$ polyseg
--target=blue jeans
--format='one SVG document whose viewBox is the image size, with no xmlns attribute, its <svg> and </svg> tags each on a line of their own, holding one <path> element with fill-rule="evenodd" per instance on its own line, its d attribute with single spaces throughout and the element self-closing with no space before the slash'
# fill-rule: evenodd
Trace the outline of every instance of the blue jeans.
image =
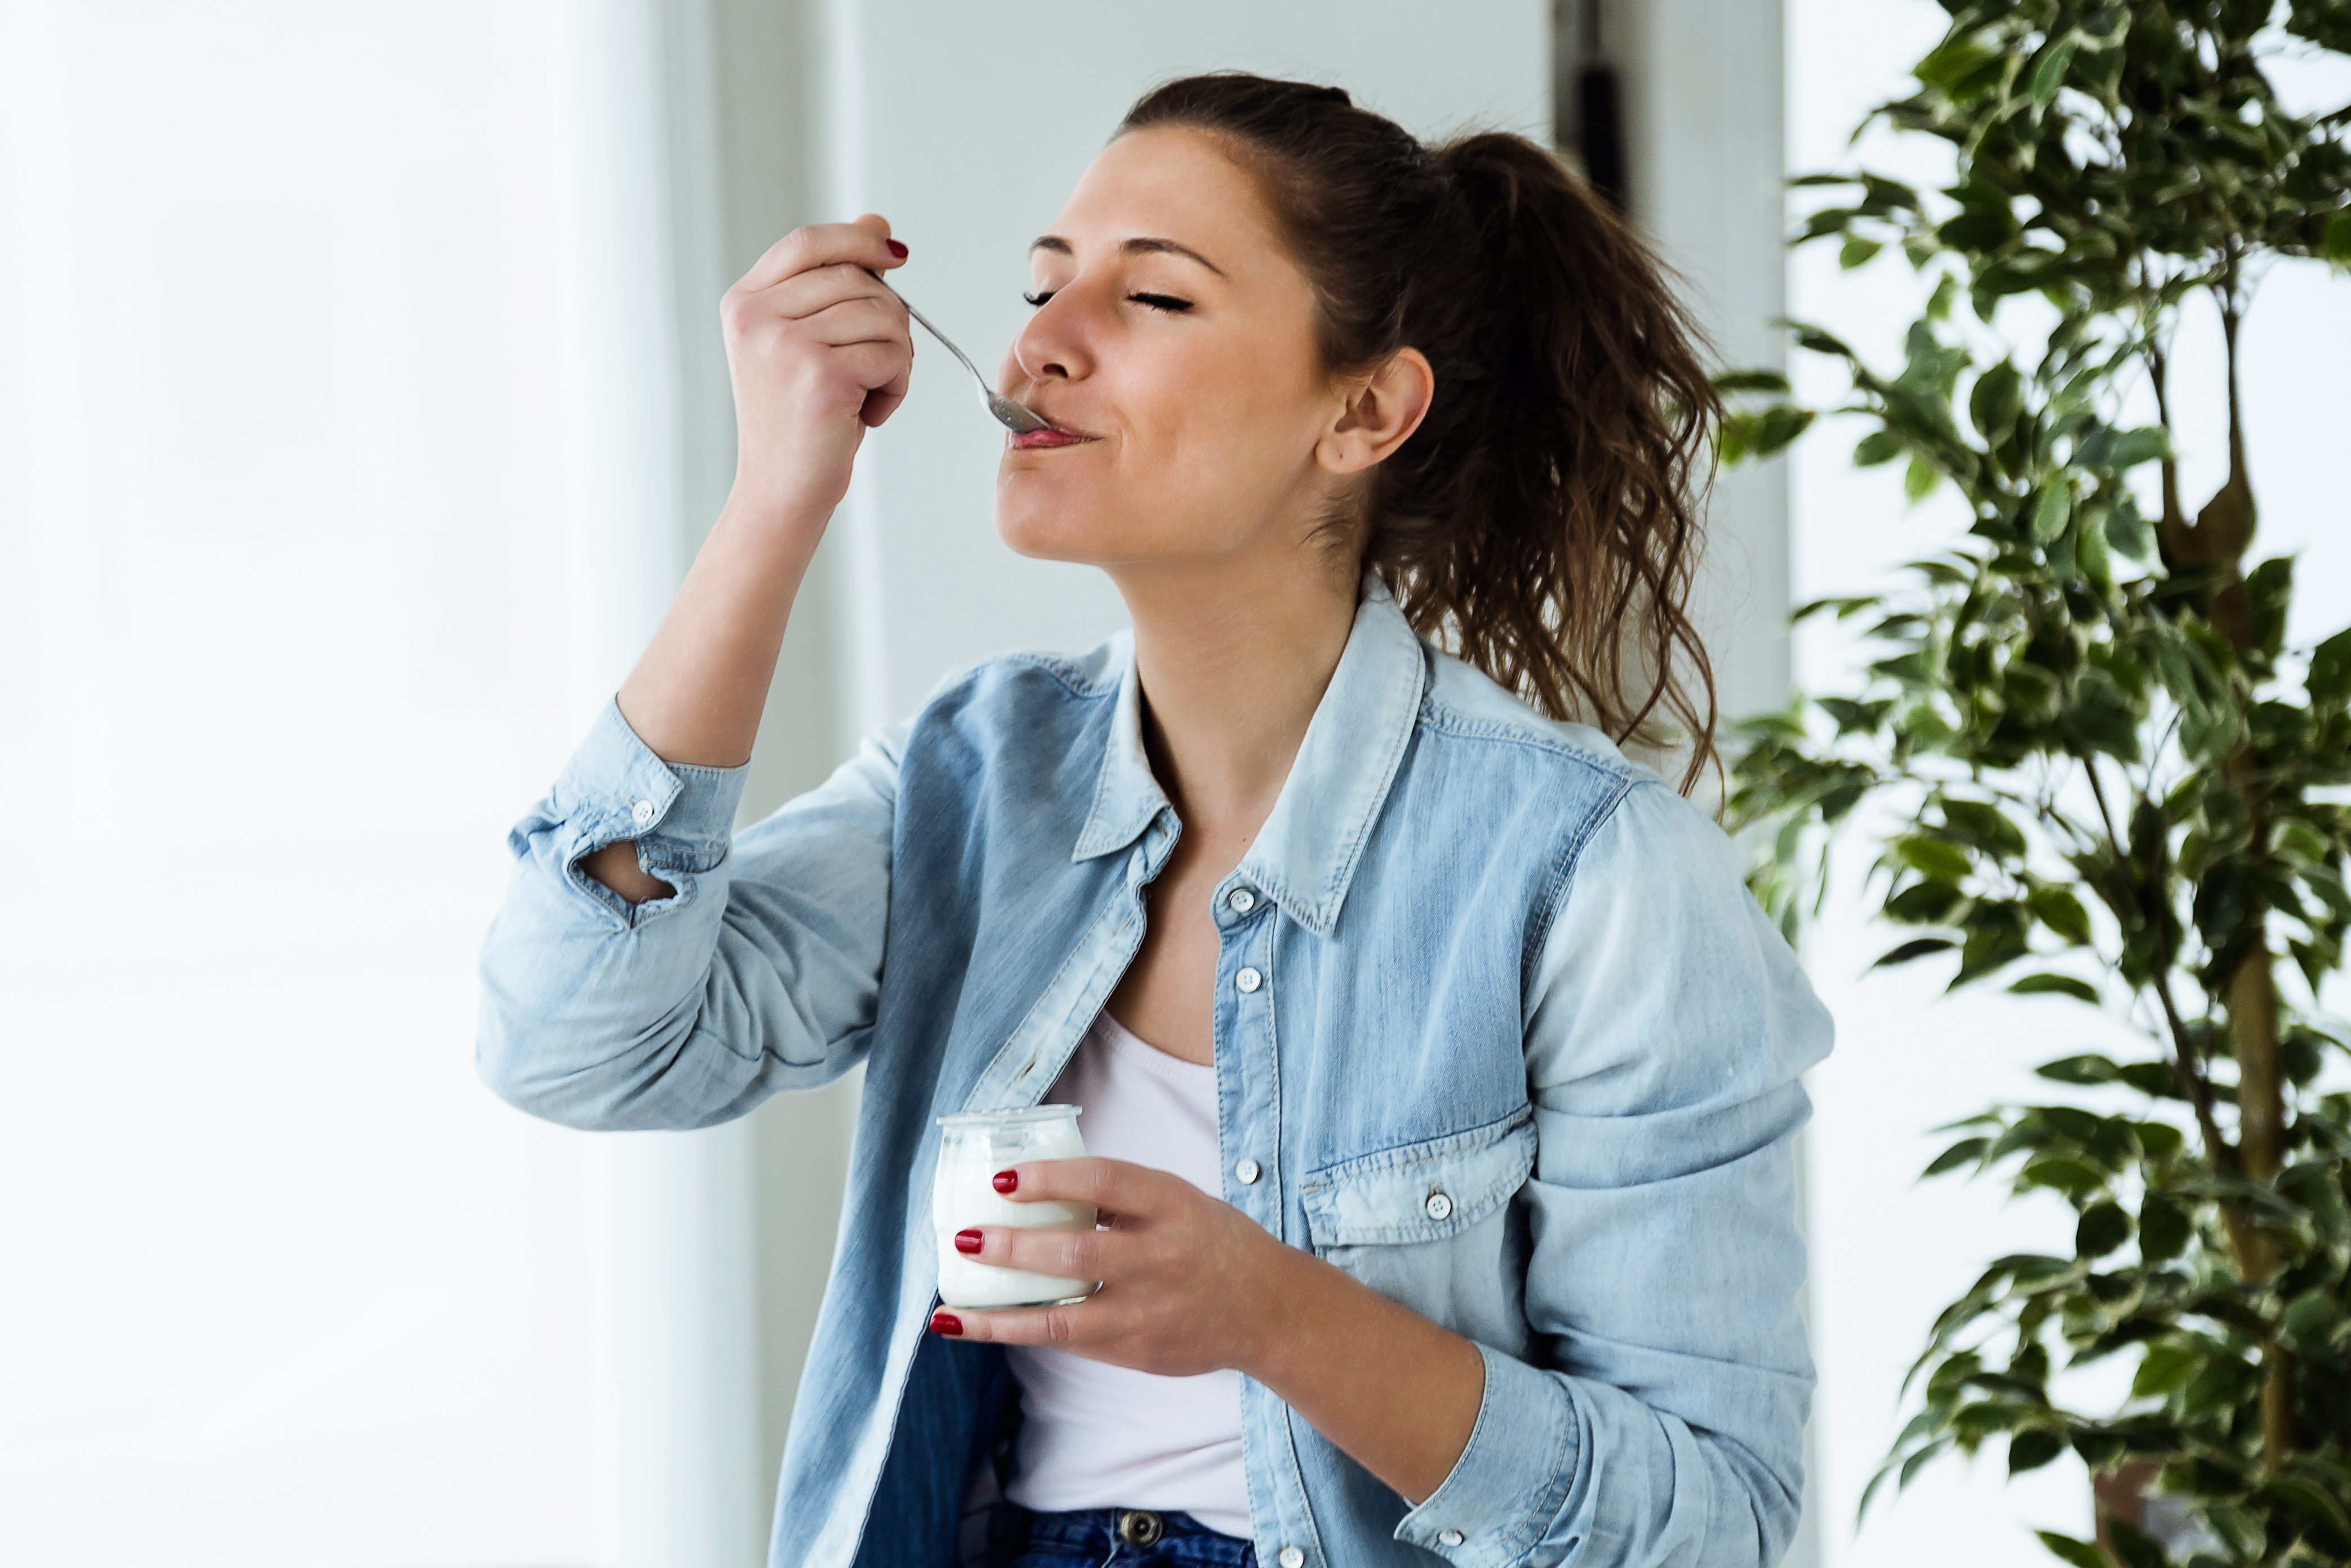
<svg viewBox="0 0 2351 1568">
<path fill-rule="evenodd" d="M 1209 1530 L 1184 1511 L 1130 1511 L 1108 1508 L 1039 1513 L 1000 1500 L 989 1518 L 988 1544 L 975 1568 L 1256 1568 L 1253 1542 Z"/>
</svg>

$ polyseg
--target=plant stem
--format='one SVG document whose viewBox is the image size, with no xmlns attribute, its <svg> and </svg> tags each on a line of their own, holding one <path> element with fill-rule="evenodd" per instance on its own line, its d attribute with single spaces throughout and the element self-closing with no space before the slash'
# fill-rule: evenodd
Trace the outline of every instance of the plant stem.
<svg viewBox="0 0 2351 1568">
<path fill-rule="evenodd" d="M 2175 1048 L 2171 1063 L 2175 1079 L 2193 1111 L 2209 1163 L 2217 1170 L 2233 1174 L 2238 1167 L 2237 1151 L 2222 1137 L 2213 1114 L 2210 1087 L 2192 1040 L 2171 993 L 2168 978 L 2172 957 L 2168 943 L 2160 943 L 2151 980 Z M 2121 840 L 2094 757 L 2085 753 L 2075 753 L 2092 790 L 2107 839 L 2118 864 L 2128 864 L 2127 845 Z"/>
<path fill-rule="evenodd" d="M 2272 956 L 2259 933 L 2228 980 L 2228 1004 L 2231 1034 L 2240 1064 L 2240 1133 L 2245 1175 L 2254 1180 L 2273 1181 L 2281 1165 L 2283 1145 L 2283 1094 L 2278 1047 L 2278 1020 Z"/>
<path fill-rule="evenodd" d="M 2250 942 L 2227 980 L 2227 1005 L 2232 1045 L 2239 1063 L 2239 1124 L 2245 1174 L 2254 1181 L 2273 1182 L 2283 1158 L 2284 1107 L 2273 957 L 2266 942 L 2266 900 L 2251 897 L 2240 929 L 2250 930 Z M 2242 300 L 2237 291 L 2238 267 L 2232 256 L 2219 290 L 2226 359 L 2230 470 L 2223 492 L 2207 510 L 2221 522 L 2223 499 L 2234 528 L 2232 558 L 2224 562 L 2230 580 L 2213 601 L 2214 624 L 2235 643 L 2240 658 L 2240 698 L 2246 707 L 2252 706 L 2256 657 L 2251 606 L 2243 586 L 2243 554 L 2251 543 L 2255 519 L 2243 435 L 2239 370 Z M 2282 1473 L 2298 1441 L 2294 1399 L 2294 1359 L 2273 1338 L 2263 1339 L 2264 1377 L 2262 1400 L 2263 1462 L 2271 1474 Z M 2245 799 L 2249 830 L 2248 852 L 2258 858 L 2267 848 L 2267 813 L 2260 779 L 2262 762 L 2248 737 L 2226 761 L 2227 775 Z M 2248 1283 L 2266 1283 L 2278 1267 L 2277 1252 L 2265 1235 L 2253 1231 L 2243 1259 Z"/>
<path fill-rule="evenodd" d="M 2168 942 L 2159 940 L 2151 982 L 2173 1040 L 2172 1065 L 2175 1080 L 2192 1106 L 2210 1165 L 2225 1175 L 2243 1174 L 2241 1154 L 2222 1137 L 2212 1112 L 2210 1086 L 2171 989 L 2169 978 L 2174 958 Z M 2265 1372 L 2262 1397 L 2264 1461 L 2274 1474 L 2295 1446 L 2292 1358 L 2273 1339 L 2264 1337 L 2262 1349 Z M 2275 1265 L 2273 1248 L 2236 1203 L 2223 1199 L 2218 1207 L 2241 1277 L 2254 1284 L 2266 1279 Z M 2097 768 L 2089 755 L 2079 756 L 2110 841 L 2122 863 L 2127 863 Z M 2267 990 L 2269 977 L 2267 950 L 2257 944 L 2258 978 L 2264 991 L 2271 1032 L 2270 1060 L 2274 1064 L 2274 995 Z M 2168 862 L 2149 869 L 2151 882 L 2161 883 Z M 2236 997 L 2231 994 L 2231 1026 L 2237 1028 Z M 2241 1075 L 2241 1125 L 2244 1092 Z"/>
<path fill-rule="evenodd" d="M 2151 982 L 2172 1037 L 2176 1053 L 2172 1062 L 2175 1079 L 2189 1100 L 2205 1145 L 2209 1163 L 2223 1174 L 2237 1175 L 2241 1169 L 2238 1150 L 2222 1137 L 2212 1113 L 2210 1083 L 2169 988 L 2168 960 L 2158 967 Z M 2224 1204 L 2224 1210 L 2234 1218 L 2235 1207 Z"/>
<path fill-rule="evenodd" d="M 2160 461 L 2161 522 L 2168 530 L 2177 530 L 2184 525 L 2184 514 L 2180 499 L 2177 458 L 2169 449 L 2173 428 L 2168 396 L 2168 355 L 2157 332 L 2149 330 L 2147 350 L 2151 383 L 2160 425 L 2167 438 L 2167 452 Z"/>
</svg>

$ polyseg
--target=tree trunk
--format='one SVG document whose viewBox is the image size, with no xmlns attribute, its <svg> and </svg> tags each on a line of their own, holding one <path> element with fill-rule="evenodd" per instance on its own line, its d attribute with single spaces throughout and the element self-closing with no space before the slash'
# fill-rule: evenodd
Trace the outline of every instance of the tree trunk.
<svg viewBox="0 0 2351 1568">
<path fill-rule="evenodd" d="M 2264 941 L 2257 938 L 2231 974 L 2227 1004 L 2240 1069 L 2240 1143 L 2248 1178 L 2273 1182 L 2283 1162 L 2283 1103 L 2273 959 Z M 2273 1340 L 2263 1345 L 2264 1383 L 2262 1396 L 2263 1460 L 2271 1474 L 2283 1473 L 2288 1457 L 2299 1445 L 2294 1403 L 2294 1363 L 2291 1354 Z M 2250 1244 L 2241 1262 L 2249 1283 L 2268 1280 L 2278 1262 L 2266 1237 L 2248 1227 L 2244 1236 Z"/>
<path fill-rule="evenodd" d="M 2273 958 L 2265 940 L 2266 903 L 2252 897 L 2241 928 L 2250 933 L 2250 945 L 2229 977 L 2225 1002 L 2239 1072 L 2239 1144 L 2246 1177 L 2264 1183 L 2273 1181 L 2282 1163 L 2284 1142 L 2284 1110 Z M 2210 606 L 2211 622 L 2250 664 L 2256 653 L 2251 603 L 2244 586 L 2243 559 L 2253 537 L 2257 516 L 2247 464 L 2238 369 L 2241 306 L 2232 266 L 2219 295 L 2225 343 L 2230 469 L 2226 480 L 2198 517 L 2193 531 L 2205 559 L 2226 573 Z M 2298 1442 L 2294 1406 L 2294 1367 L 2290 1353 L 2273 1340 L 2263 1343 L 2264 1384 L 2262 1396 L 2263 1462 L 2271 1474 L 2282 1473 Z M 2268 823 L 2260 793 L 2261 762 L 2249 741 L 2227 759 L 2227 774 L 2246 799 L 2252 854 L 2265 852 Z M 2248 1224 L 2236 1230 L 2243 1274 L 2249 1284 L 2267 1281 L 2278 1265 L 2274 1248 Z M 2253 670 L 2245 671 L 2241 697 L 2250 707 Z"/>
</svg>

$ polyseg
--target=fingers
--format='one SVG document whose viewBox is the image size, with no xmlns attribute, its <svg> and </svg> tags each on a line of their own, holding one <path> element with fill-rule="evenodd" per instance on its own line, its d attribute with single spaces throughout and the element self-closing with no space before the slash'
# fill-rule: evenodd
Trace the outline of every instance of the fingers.
<svg viewBox="0 0 2351 1568">
<path fill-rule="evenodd" d="M 755 295 L 761 308 L 786 319 L 806 319 L 844 302 L 870 300 L 887 307 L 903 324 L 908 318 L 903 301 L 869 270 L 851 264 L 838 263 L 795 273 Z"/>
<path fill-rule="evenodd" d="M 1186 1183 L 1166 1172 L 1123 1161 L 1091 1156 L 1021 1163 L 1007 1168 L 1013 1184 L 1006 1186 L 998 1176 L 998 1189 L 1013 1201 L 1055 1200 L 1091 1203 L 1100 1208 L 1123 1215 L 1143 1216 L 1164 1207 L 1175 1186 L 1191 1190 Z"/>
<path fill-rule="evenodd" d="M 910 376 L 903 372 L 887 385 L 869 392 L 860 411 L 860 419 L 867 428 L 880 427 L 904 400 Z"/>
<path fill-rule="evenodd" d="M 904 264 L 904 248 L 893 251 L 888 221 L 876 214 L 865 214 L 852 223 L 804 225 L 790 232 L 768 249 L 738 281 L 737 288 L 750 290 L 767 288 L 796 274 L 814 268 L 841 264 L 882 272 Z"/>
<path fill-rule="evenodd" d="M 809 340 L 834 348 L 869 342 L 910 344 L 906 312 L 893 298 L 865 297 L 844 299 L 801 319 L 800 327 Z"/>
<path fill-rule="evenodd" d="M 1143 1262 L 1150 1243 L 1139 1233 L 1107 1230 L 1029 1229 L 1001 1226 L 974 1228 L 958 1233 L 956 1249 L 977 1262 L 1063 1278 L 1108 1282 L 1131 1276 Z"/>
<path fill-rule="evenodd" d="M 930 1325 L 934 1333 L 987 1343 L 1069 1347 L 1099 1343 L 1116 1332 L 1096 1302 L 1092 1301 L 1070 1305 L 982 1311 L 966 1308 L 943 1308 L 934 1312 Z"/>
</svg>

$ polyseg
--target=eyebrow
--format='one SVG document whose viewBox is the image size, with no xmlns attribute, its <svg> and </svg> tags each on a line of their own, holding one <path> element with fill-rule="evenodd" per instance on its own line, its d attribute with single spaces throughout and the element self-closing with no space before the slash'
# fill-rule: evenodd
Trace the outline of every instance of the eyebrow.
<svg viewBox="0 0 2351 1568">
<path fill-rule="evenodd" d="M 1171 239 L 1155 236 L 1137 236 L 1125 239 L 1119 247 L 1122 253 L 1129 255 L 1166 254 L 1185 256 L 1221 277 L 1226 276 L 1221 268 L 1196 251 Z M 1073 249 L 1066 238 L 1048 234 L 1036 239 L 1029 248 L 1032 253 L 1040 249 L 1072 256 Z"/>
</svg>

